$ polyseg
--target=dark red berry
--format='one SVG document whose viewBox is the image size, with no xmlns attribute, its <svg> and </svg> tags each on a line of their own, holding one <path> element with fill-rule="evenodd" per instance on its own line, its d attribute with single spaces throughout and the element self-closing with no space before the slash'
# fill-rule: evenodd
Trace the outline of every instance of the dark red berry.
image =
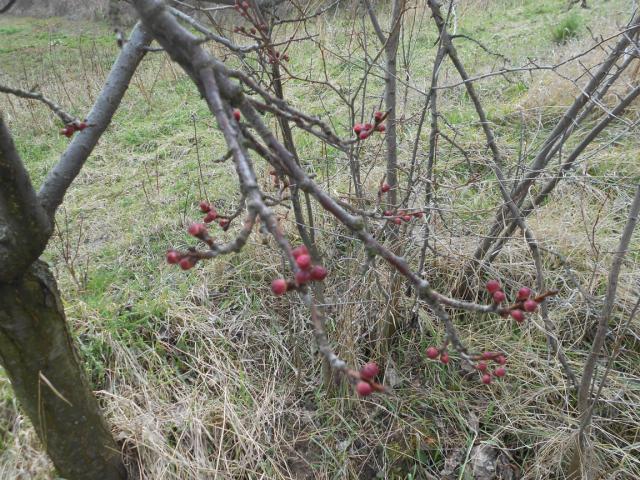
<svg viewBox="0 0 640 480">
<path fill-rule="evenodd" d="M 309 271 L 305 270 L 300 270 L 295 274 L 295 278 L 296 282 L 300 285 L 306 284 L 307 282 L 311 280 L 311 274 Z"/>
<path fill-rule="evenodd" d="M 486 284 L 486 288 L 489 293 L 492 294 L 498 291 L 501 287 L 499 281 L 495 280 L 489 280 Z"/>
<path fill-rule="evenodd" d="M 365 131 L 362 131 L 359 135 L 359 139 L 362 140 L 366 139 L 369 135 L 369 133 Z"/>
<path fill-rule="evenodd" d="M 488 360 L 493 358 L 494 356 L 493 352 L 486 351 L 482 353 L 482 357 L 484 360 Z"/>
<path fill-rule="evenodd" d="M 385 132 L 386 128 L 384 124 L 381 124 L 376 127 L 376 129 L 377 131 L 382 133 Z"/>
<path fill-rule="evenodd" d="M 422 218 L 423 216 L 423 212 L 421 211 L 417 211 L 419 212 L 414 212 L 413 215 L 415 218 Z"/>
<path fill-rule="evenodd" d="M 222 218 L 218 220 L 218 222 L 219 226 L 225 231 L 229 228 L 230 224 L 230 220 L 226 218 Z"/>
<path fill-rule="evenodd" d="M 316 265 L 311 268 L 310 275 L 311 279 L 315 281 L 321 281 L 325 279 L 327 275 L 328 274 L 327 269 L 322 266 L 318 265 Z"/>
<path fill-rule="evenodd" d="M 202 224 L 198 223 L 192 223 L 188 229 L 188 233 L 196 238 L 206 232 L 206 226 Z"/>
<path fill-rule="evenodd" d="M 376 113 L 375 111 L 374 117 L 376 121 L 380 121 L 382 119 L 383 113 L 379 111 L 377 111 Z"/>
<path fill-rule="evenodd" d="M 538 305 L 538 304 L 535 300 L 531 300 L 531 299 L 524 302 L 524 307 L 525 311 L 529 312 L 533 312 L 537 309 Z"/>
<path fill-rule="evenodd" d="M 495 377 L 504 377 L 506 374 L 506 369 L 502 367 L 498 367 L 493 373 Z"/>
<path fill-rule="evenodd" d="M 490 384 L 492 380 L 490 375 L 488 374 L 484 374 L 481 379 L 482 383 L 486 385 Z"/>
<path fill-rule="evenodd" d="M 486 363 L 484 362 L 480 362 L 476 365 L 476 369 L 482 372 L 486 372 L 487 368 L 488 368 Z"/>
<path fill-rule="evenodd" d="M 311 265 L 311 258 L 308 254 L 304 254 L 302 255 L 301 255 L 296 258 L 296 262 L 298 266 L 299 267 L 304 270 L 308 270 Z"/>
<path fill-rule="evenodd" d="M 359 381 L 356 386 L 356 390 L 359 395 L 364 397 L 369 395 L 372 394 L 373 390 L 370 384 L 364 381 Z"/>
<path fill-rule="evenodd" d="M 369 131 L 369 132 L 373 130 L 373 125 L 369 123 L 366 123 L 363 128 L 364 128 L 365 131 Z"/>
<path fill-rule="evenodd" d="M 510 314 L 513 319 L 519 323 L 523 322 L 525 319 L 525 315 L 523 311 L 521 310 L 516 309 L 511 311 Z"/>
<path fill-rule="evenodd" d="M 309 253 L 307 247 L 303 245 L 300 245 L 292 250 L 292 254 L 294 258 L 297 258 L 302 255 L 308 255 Z"/>
<path fill-rule="evenodd" d="M 503 291 L 497 290 L 499 291 L 494 292 L 492 296 L 493 297 L 493 301 L 498 304 L 503 302 L 506 298 L 506 296 Z"/>
<path fill-rule="evenodd" d="M 214 210 L 216 209 L 213 209 L 207 213 L 203 220 L 206 223 L 210 223 L 217 219 L 217 212 Z"/>
<path fill-rule="evenodd" d="M 370 380 L 374 378 L 379 372 L 379 368 L 377 364 L 373 362 L 369 362 L 360 369 L 360 375 L 363 380 Z"/>
<path fill-rule="evenodd" d="M 389 210 L 386 210 L 383 212 L 383 216 L 392 216 L 393 214 L 393 212 Z"/>
<path fill-rule="evenodd" d="M 405 222 L 409 222 L 412 218 L 412 216 L 410 215 L 403 215 L 402 218 Z"/>
<path fill-rule="evenodd" d="M 177 251 L 173 250 L 168 250 L 166 255 L 166 259 L 169 264 L 176 264 L 180 261 L 181 257 L 181 256 Z"/>
<path fill-rule="evenodd" d="M 236 121 L 240 121 L 241 115 L 241 113 L 239 109 L 234 109 L 233 112 L 233 116 Z"/>
<path fill-rule="evenodd" d="M 199 205 L 201 212 L 206 213 L 210 211 L 211 209 L 211 205 L 206 201 L 201 201 Z"/>
<path fill-rule="evenodd" d="M 396 225 L 400 225 L 402 222 L 401 218 L 399 217 L 395 217 L 393 220 L 393 221 Z"/>
<path fill-rule="evenodd" d="M 387 182 L 383 183 L 380 189 L 382 193 L 386 193 L 386 192 L 390 191 L 391 187 Z"/>
<path fill-rule="evenodd" d="M 444 364 L 448 364 L 450 360 L 450 358 L 447 352 L 445 350 L 440 356 L 440 362 Z"/>
<path fill-rule="evenodd" d="M 507 360 L 505 359 L 507 358 L 502 355 L 499 355 L 495 360 L 498 364 L 503 365 L 505 365 Z"/>
<path fill-rule="evenodd" d="M 195 264 L 195 263 L 192 259 L 188 257 L 183 257 L 179 262 L 180 267 L 184 270 L 188 270 L 192 268 Z"/>
<path fill-rule="evenodd" d="M 272 291 L 275 295 L 280 296 L 284 294 L 287 290 L 287 283 L 284 279 L 280 278 L 272 281 L 271 287 Z"/>
<path fill-rule="evenodd" d="M 78 123 L 77 128 L 80 132 L 88 127 L 88 124 L 87 123 L 83 121 Z"/>
<path fill-rule="evenodd" d="M 526 300 L 530 297 L 531 293 L 531 290 L 527 287 L 523 287 L 521 288 L 520 288 L 517 295 L 517 299 L 518 301 L 522 301 Z"/>
<path fill-rule="evenodd" d="M 439 350 L 435 347 L 431 346 L 426 349 L 426 356 L 430 359 L 436 359 L 439 355 Z"/>
</svg>

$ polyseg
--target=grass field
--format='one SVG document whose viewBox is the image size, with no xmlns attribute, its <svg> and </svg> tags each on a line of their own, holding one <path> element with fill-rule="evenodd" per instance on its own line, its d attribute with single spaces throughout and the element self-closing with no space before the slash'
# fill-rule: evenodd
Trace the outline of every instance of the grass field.
<svg viewBox="0 0 640 480">
<path fill-rule="evenodd" d="M 390 394 L 359 399 L 346 386 L 329 395 L 321 385 L 320 366 L 305 307 L 294 295 L 278 299 L 269 294 L 269 283 L 283 268 L 275 246 L 256 236 L 242 253 L 216 259 L 186 273 L 165 264 L 165 249 L 191 245 L 184 226 L 198 217 L 197 202 L 205 196 L 226 212 L 234 210 L 239 199 L 233 165 L 212 162 L 226 152 L 223 140 L 191 81 L 164 53 L 149 53 L 108 130 L 68 194 L 57 220 L 59 229 L 45 255 L 55 270 L 85 368 L 132 472 L 144 479 L 263 478 L 472 479 L 477 445 L 497 448 L 503 471 L 512 470 L 516 478 L 557 479 L 576 428 L 575 399 L 557 361 L 548 358 L 544 325 L 536 315 L 522 327 L 498 318 L 461 314 L 455 319 L 464 340 L 482 350 L 504 350 L 510 355 L 506 380 L 484 387 L 455 366 L 427 362 L 423 349 L 443 338 L 443 327 L 425 312 L 409 326 L 413 299 L 401 299 L 404 318 L 390 355 L 383 359 Z M 600 136 L 546 205 L 530 216 L 530 225 L 543 247 L 563 255 L 544 255 L 548 286 L 561 292 L 550 303 L 551 316 L 573 367 L 580 372 L 606 287 L 606 277 L 635 186 L 640 180 L 640 138 L 636 103 L 622 120 Z M 594 45 L 591 34 L 608 37 L 629 19 L 631 1 L 592 2 L 591 8 L 566 11 L 566 2 L 557 0 L 468 0 L 458 7 L 455 18 L 457 33 L 472 36 L 503 59 L 462 38 L 457 45 L 469 72 L 480 75 L 501 64 L 519 65 L 534 57 L 540 64 L 556 63 Z M 107 24 L 0 16 L 0 83 L 41 91 L 80 118 L 89 110 L 118 51 Z M 425 274 L 436 288 L 448 293 L 500 202 L 498 188 L 484 161 L 488 155 L 470 100 L 461 88 L 442 90 L 441 101 L 447 134 L 460 139 L 470 158 L 443 143 L 436 166 L 438 215 L 431 225 L 437 253 L 428 258 Z M 574 61 L 558 70 L 489 78 L 476 83 L 513 177 L 520 155 L 532 154 L 578 91 L 562 77 L 577 77 L 582 67 Z M 329 261 L 330 280 L 327 285 L 331 340 L 342 357 L 358 366 L 368 360 L 373 325 L 386 300 L 370 290 L 373 277 L 359 274 L 366 255 L 361 245 L 318 212 L 319 242 Z M 634 320 L 594 417 L 594 463 L 607 479 L 640 479 L 640 322 Z M 2 95 L 0 106 L 30 172 L 39 183 L 69 141 L 58 133 L 61 123 L 39 104 Z M 0 375 L 0 479 L 47 479 L 56 477 L 27 419 L 20 413 L 7 379 Z M 346 33 L 364 12 L 346 7 L 312 24 L 332 56 L 327 59 L 332 82 L 349 90 L 351 77 L 362 72 L 362 58 L 346 55 L 353 46 Z M 308 170 L 337 197 L 348 194 L 348 165 L 336 151 L 320 149 L 318 141 L 296 133 L 300 156 Z M 291 79 L 285 86 L 293 104 L 328 121 L 340 135 L 349 137 L 348 113 L 334 92 Z M 429 14 L 420 7 L 412 11 L 414 37 L 399 52 L 415 79 L 427 89 L 437 36 Z M 534 283 L 535 272 L 523 238 L 513 239 L 492 267 L 509 289 Z M 624 266 L 612 336 L 637 299 L 640 277 L 640 236 L 636 233 Z M 409 158 L 423 96 L 400 85 L 404 108 L 399 134 L 405 164 Z M 364 182 L 373 199 L 384 167 L 382 138 L 373 140 L 363 158 Z M 323 74 L 311 45 L 292 44 L 290 69 L 313 78 Z M 377 108 L 384 83 L 379 76 L 370 81 L 367 114 Z M 440 80 L 445 85 L 459 82 L 452 67 L 447 63 Z M 580 60 L 594 66 L 604 55 L 598 48 Z M 422 230 L 418 225 L 410 235 L 419 251 Z M 284 230 L 295 239 L 295 225 L 290 214 Z M 265 185 L 269 183 L 268 167 L 258 163 Z M 639 81 L 625 76 L 622 86 Z M 598 121 L 597 112 L 583 129 Z"/>
</svg>

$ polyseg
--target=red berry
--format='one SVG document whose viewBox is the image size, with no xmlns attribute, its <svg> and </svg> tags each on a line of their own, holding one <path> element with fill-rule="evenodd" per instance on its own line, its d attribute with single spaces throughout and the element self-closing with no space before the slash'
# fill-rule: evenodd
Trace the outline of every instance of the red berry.
<svg viewBox="0 0 640 480">
<path fill-rule="evenodd" d="M 410 215 L 403 215 L 402 218 L 405 222 L 409 222 L 412 218 L 412 216 Z"/>
<path fill-rule="evenodd" d="M 296 258 L 296 262 L 298 266 L 299 267 L 304 270 L 308 270 L 311 265 L 311 258 L 308 254 L 304 254 L 302 255 L 301 255 Z"/>
<path fill-rule="evenodd" d="M 417 211 L 419 212 L 414 212 L 413 215 L 415 218 L 422 218 L 423 216 L 423 212 L 421 211 Z"/>
<path fill-rule="evenodd" d="M 374 117 L 376 121 L 380 121 L 382 119 L 383 113 L 379 111 L 377 111 L 376 113 L 375 111 Z"/>
<path fill-rule="evenodd" d="M 201 201 L 199 205 L 201 212 L 206 213 L 210 211 L 211 209 L 211 205 L 206 201 Z"/>
<path fill-rule="evenodd" d="M 328 274 L 327 269 L 322 266 L 318 265 L 316 265 L 311 268 L 310 274 L 311 280 L 316 281 L 321 281 L 325 279 L 327 275 Z"/>
<path fill-rule="evenodd" d="M 296 282 L 300 285 L 306 284 L 307 282 L 311 280 L 311 275 L 309 271 L 304 270 L 300 270 L 295 274 L 295 278 Z"/>
<path fill-rule="evenodd" d="M 362 131 L 359 135 L 359 139 L 362 140 L 366 139 L 369 135 L 369 133 L 365 131 Z"/>
<path fill-rule="evenodd" d="M 358 136 L 361 133 L 363 125 L 361 124 L 357 123 L 359 124 L 355 124 L 353 128 L 354 134 L 355 132 Z"/>
<path fill-rule="evenodd" d="M 492 296 L 495 303 L 501 303 L 506 299 L 506 295 L 502 291 L 498 290 L 499 291 L 494 292 Z"/>
<path fill-rule="evenodd" d="M 499 281 L 495 280 L 489 280 L 486 284 L 486 288 L 489 293 L 492 294 L 499 290 L 500 290 L 501 287 Z"/>
<path fill-rule="evenodd" d="M 502 356 L 504 355 L 500 355 L 495 359 L 497 363 L 501 365 L 505 365 L 506 363 L 506 357 Z"/>
<path fill-rule="evenodd" d="M 493 373 L 495 377 L 504 377 L 506 374 L 506 369 L 502 367 L 498 367 Z"/>
<path fill-rule="evenodd" d="M 192 223 L 188 229 L 188 233 L 196 238 L 206 232 L 206 226 L 202 224 L 198 223 Z"/>
<path fill-rule="evenodd" d="M 487 368 L 487 364 L 484 362 L 480 362 L 476 365 L 476 369 L 482 372 L 486 372 Z"/>
<path fill-rule="evenodd" d="M 437 348 L 432 346 L 426 349 L 426 354 L 429 359 L 435 359 L 439 356 L 439 352 Z"/>
<path fill-rule="evenodd" d="M 517 295 L 517 299 L 518 301 L 522 301 L 528 299 L 531 294 L 531 290 L 527 287 L 524 287 L 520 288 Z"/>
<path fill-rule="evenodd" d="M 372 362 L 363 366 L 360 370 L 360 375 L 363 380 L 370 380 L 376 376 L 379 372 L 379 368 L 377 364 Z"/>
<path fill-rule="evenodd" d="M 233 112 L 233 116 L 236 121 L 240 121 L 241 117 L 241 113 L 239 109 L 234 109 Z"/>
<path fill-rule="evenodd" d="M 173 250 L 168 250 L 166 255 L 166 259 L 169 264 L 176 264 L 180 261 L 181 257 L 181 256 L 177 251 Z"/>
<path fill-rule="evenodd" d="M 450 358 L 447 352 L 445 351 L 440 355 L 440 359 L 441 363 L 446 364 L 448 364 L 450 359 Z"/>
<path fill-rule="evenodd" d="M 363 127 L 365 131 L 369 131 L 373 130 L 373 125 L 369 123 L 366 123 Z"/>
<path fill-rule="evenodd" d="M 204 218 L 203 221 L 206 223 L 210 223 L 217 219 L 217 211 L 216 213 L 215 209 L 211 209 Z"/>
<path fill-rule="evenodd" d="M 482 357 L 484 360 L 488 360 L 493 358 L 494 356 L 493 352 L 486 351 L 482 353 Z"/>
<path fill-rule="evenodd" d="M 292 250 L 292 253 L 293 257 L 297 259 L 300 256 L 305 255 L 309 255 L 309 253 L 307 247 L 303 245 L 300 245 Z"/>
<path fill-rule="evenodd" d="M 395 224 L 400 225 L 402 222 L 401 218 L 399 217 L 395 217 L 393 220 Z"/>
<path fill-rule="evenodd" d="M 272 281 L 271 287 L 272 291 L 275 295 L 280 296 L 284 294 L 287 290 L 287 283 L 284 279 L 280 278 Z"/>
<path fill-rule="evenodd" d="M 386 192 L 390 191 L 391 187 L 387 182 L 383 183 L 380 189 L 382 193 L 386 193 Z"/>
<path fill-rule="evenodd" d="M 382 133 L 385 132 L 386 128 L 384 124 L 381 124 L 376 127 L 376 130 Z"/>
<path fill-rule="evenodd" d="M 183 257 L 179 262 L 180 267 L 184 270 L 188 270 L 192 268 L 195 264 L 195 263 L 192 259 L 188 257 Z"/>
<path fill-rule="evenodd" d="M 393 212 L 389 210 L 386 210 L 383 212 L 383 216 L 392 216 L 393 214 Z"/>
<path fill-rule="evenodd" d="M 524 302 L 524 307 L 525 311 L 529 312 L 533 312 L 537 309 L 538 305 L 538 304 L 535 300 L 531 300 L 531 299 Z"/>
<path fill-rule="evenodd" d="M 364 397 L 370 395 L 373 391 L 373 390 L 370 384 L 364 381 L 359 381 L 356 386 L 356 390 L 359 395 Z"/>
<path fill-rule="evenodd" d="M 77 130 L 81 131 L 87 128 L 88 126 L 88 124 L 87 123 L 83 121 L 84 122 L 79 122 L 77 126 Z"/>
<path fill-rule="evenodd" d="M 487 385 L 491 383 L 491 376 L 488 374 L 484 374 L 481 380 L 483 384 Z"/>
<path fill-rule="evenodd" d="M 525 319 L 524 311 L 516 309 L 511 311 L 510 314 L 513 319 L 519 323 L 523 322 Z"/>
<path fill-rule="evenodd" d="M 230 220 L 226 218 L 222 218 L 218 220 L 218 222 L 219 226 L 225 231 L 229 228 L 230 224 Z"/>
</svg>

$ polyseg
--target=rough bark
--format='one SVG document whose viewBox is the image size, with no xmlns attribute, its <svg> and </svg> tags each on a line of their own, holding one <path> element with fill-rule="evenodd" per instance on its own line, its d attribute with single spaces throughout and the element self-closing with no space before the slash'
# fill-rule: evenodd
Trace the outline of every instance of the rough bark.
<svg viewBox="0 0 640 480">
<path fill-rule="evenodd" d="M 37 260 L 23 276 L 10 283 L 0 283 L 0 360 L 10 379 L 16 396 L 35 427 L 38 435 L 60 475 L 69 480 L 83 479 L 120 480 L 127 478 L 120 452 L 102 418 L 97 403 L 85 379 L 67 327 L 65 316 L 55 281 L 46 264 Z"/>
</svg>

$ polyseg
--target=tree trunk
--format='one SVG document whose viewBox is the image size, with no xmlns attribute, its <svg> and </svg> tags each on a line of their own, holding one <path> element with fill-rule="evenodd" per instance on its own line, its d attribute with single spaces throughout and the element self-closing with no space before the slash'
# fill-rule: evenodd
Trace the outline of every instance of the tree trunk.
<svg viewBox="0 0 640 480">
<path fill-rule="evenodd" d="M 23 276 L 10 283 L 0 283 L 0 360 L 10 379 L 16 396 L 29 417 L 59 474 L 69 480 L 120 480 L 128 478 L 120 452 L 103 420 L 96 400 L 86 381 L 70 336 L 56 283 L 48 267 L 44 262 L 36 261 Z"/>
</svg>

